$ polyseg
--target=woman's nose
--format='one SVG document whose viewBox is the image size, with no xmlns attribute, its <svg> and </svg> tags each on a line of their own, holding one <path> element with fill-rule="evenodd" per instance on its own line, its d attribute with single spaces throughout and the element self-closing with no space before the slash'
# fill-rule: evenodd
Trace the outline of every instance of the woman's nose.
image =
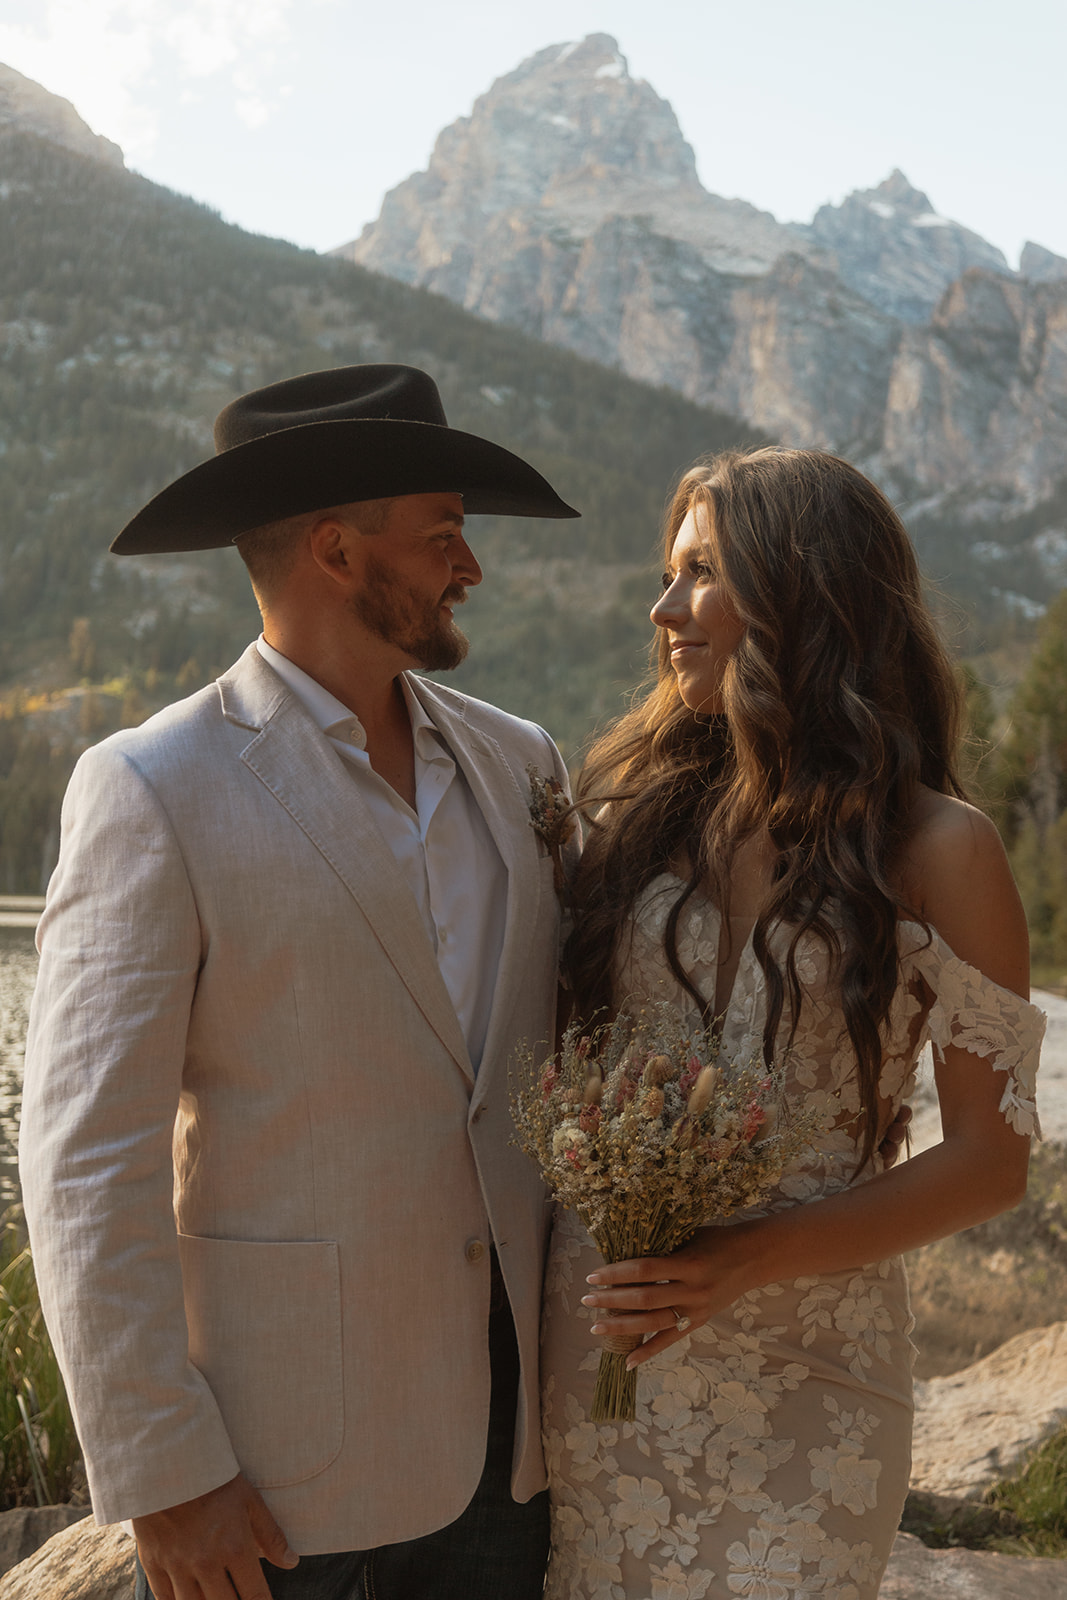
<svg viewBox="0 0 1067 1600">
<path fill-rule="evenodd" d="M 650 611 L 650 619 L 657 627 L 666 627 L 677 621 L 685 612 L 685 606 L 680 579 L 675 579 L 657 600 Z"/>
</svg>

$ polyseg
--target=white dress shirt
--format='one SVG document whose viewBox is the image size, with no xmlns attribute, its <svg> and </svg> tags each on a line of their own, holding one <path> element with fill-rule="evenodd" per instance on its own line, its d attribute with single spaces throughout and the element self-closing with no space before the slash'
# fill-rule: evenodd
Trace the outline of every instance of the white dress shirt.
<svg viewBox="0 0 1067 1600">
<path fill-rule="evenodd" d="M 366 733 L 359 719 L 325 688 L 259 636 L 256 647 L 330 741 L 355 781 L 415 900 L 465 1036 L 472 1064 L 476 1071 L 484 1048 L 503 940 L 506 909 L 507 873 L 497 847 L 467 782 L 439 732 L 411 690 L 405 673 L 399 677 L 412 725 L 415 763 L 416 805 L 414 810 L 372 767 L 366 749 Z"/>
</svg>

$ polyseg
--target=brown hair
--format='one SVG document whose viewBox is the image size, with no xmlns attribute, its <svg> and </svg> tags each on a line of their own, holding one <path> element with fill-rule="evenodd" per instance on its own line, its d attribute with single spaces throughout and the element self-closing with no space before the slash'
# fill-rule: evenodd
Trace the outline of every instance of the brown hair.
<svg viewBox="0 0 1067 1600">
<path fill-rule="evenodd" d="M 594 743 L 579 783 L 579 801 L 594 812 L 575 887 L 577 918 L 564 961 L 582 1016 L 610 1008 L 613 955 L 635 898 L 653 878 L 685 861 L 690 868 L 665 929 L 665 955 L 676 977 L 708 1013 L 678 958 L 676 933 L 680 912 L 701 885 L 727 915 L 731 864 L 740 843 L 765 830 L 778 854 L 772 891 L 756 922 L 753 940 L 769 993 L 764 1049 L 770 1058 L 788 992 L 794 1030 L 802 1001 L 795 957 L 799 940 L 810 931 L 821 938 L 835 962 L 845 1021 L 857 1057 L 866 1162 L 876 1140 L 882 1027 L 898 982 L 897 918 L 903 907 L 889 882 L 889 869 L 908 833 L 908 818 L 919 784 L 962 797 L 956 763 L 962 696 L 923 599 L 916 560 L 903 525 L 881 492 L 850 464 L 824 452 L 775 449 L 721 455 L 695 465 L 680 481 L 666 516 L 666 558 L 689 510 L 704 507 L 720 577 L 745 627 L 724 671 L 721 717 L 689 711 L 679 696 L 665 632 L 660 630 L 656 681 L 645 697 Z M 771 952 L 767 935 L 776 924 L 791 930 L 783 971 Z"/>
<path fill-rule="evenodd" d="M 391 497 L 324 508 L 283 519 L 249 530 L 233 541 L 246 566 L 261 609 L 272 600 L 292 570 L 302 538 L 308 530 L 324 517 L 334 516 L 358 528 L 365 535 L 375 535 L 383 532 L 395 497 Z"/>
</svg>

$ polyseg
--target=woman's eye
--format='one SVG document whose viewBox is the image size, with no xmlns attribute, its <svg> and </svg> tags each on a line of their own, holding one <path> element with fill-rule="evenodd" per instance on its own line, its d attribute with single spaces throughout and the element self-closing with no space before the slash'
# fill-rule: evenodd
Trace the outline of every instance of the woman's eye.
<svg viewBox="0 0 1067 1600">
<path fill-rule="evenodd" d="M 673 577 L 668 571 L 664 571 L 661 575 L 661 582 L 663 591 L 666 592 L 671 586 L 673 582 Z"/>
</svg>

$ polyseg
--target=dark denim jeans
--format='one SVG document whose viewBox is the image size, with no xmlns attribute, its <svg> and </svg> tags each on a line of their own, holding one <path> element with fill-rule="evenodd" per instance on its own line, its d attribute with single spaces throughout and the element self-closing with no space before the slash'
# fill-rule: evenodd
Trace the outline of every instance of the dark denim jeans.
<svg viewBox="0 0 1067 1600">
<path fill-rule="evenodd" d="M 513 1322 L 499 1279 L 494 1271 L 495 1304 L 489 1321 L 489 1349 L 492 1372 L 492 1392 L 485 1468 L 472 1501 L 457 1520 L 440 1531 L 406 1542 L 365 1551 L 304 1556 L 292 1571 L 264 1565 L 273 1600 L 538 1600 L 543 1591 L 549 1539 L 548 1492 L 520 1505 L 510 1497 L 510 1480 L 519 1369 Z M 151 1593 L 138 1563 L 135 1600 L 151 1600 Z"/>
</svg>

